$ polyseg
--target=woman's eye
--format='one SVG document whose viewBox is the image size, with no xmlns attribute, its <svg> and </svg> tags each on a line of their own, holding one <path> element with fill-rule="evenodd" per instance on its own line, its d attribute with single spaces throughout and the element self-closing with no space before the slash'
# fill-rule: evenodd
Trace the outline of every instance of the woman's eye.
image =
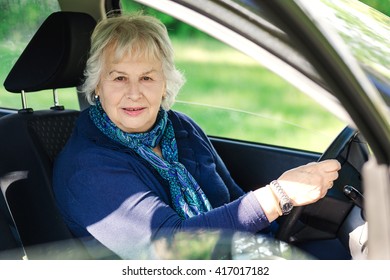
<svg viewBox="0 0 390 280">
<path fill-rule="evenodd" d="M 114 79 L 116 81 L 126 81 L 126 77 L 122 76 L 119 76 Z"/>
<path fill-rule="evenodd" d="M 142 78 L 141 76 L 141 80 L 146 81 L 151 81 L 152 79 L 152 78 L 147 76 L 143 76 Z"/>
</svg>

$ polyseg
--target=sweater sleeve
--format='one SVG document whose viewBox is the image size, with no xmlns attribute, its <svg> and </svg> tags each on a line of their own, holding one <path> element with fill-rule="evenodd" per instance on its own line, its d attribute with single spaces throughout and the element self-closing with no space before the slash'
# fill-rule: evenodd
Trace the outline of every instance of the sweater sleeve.
<svg viewBox="0 0 390 280">
<path fill-rule="evenodd" d="M 153 176 L 147 175 L 146 170 L 130 170 L 126 163 L 117 159 L 111 155 L 105 155 L 101 153 L 95 153 L 78 163 L 85 168 L 79 168 L 68 180 L 66 190 L 58 199 L 63 212 L 71 219 L 73 224 L 85 229 L 105 246 L 123 258 L 133 258 L 137 251 L 145 249 L 151 241 L 183 231 L 208 230 L 224 229 L 234 231 L 257 232 L 270 225 L 253 193 L 248 193 L 229 203 L 197 216 L 185 220 L 181 219 L 159 192 L 158 183 Z"/>
</svg>

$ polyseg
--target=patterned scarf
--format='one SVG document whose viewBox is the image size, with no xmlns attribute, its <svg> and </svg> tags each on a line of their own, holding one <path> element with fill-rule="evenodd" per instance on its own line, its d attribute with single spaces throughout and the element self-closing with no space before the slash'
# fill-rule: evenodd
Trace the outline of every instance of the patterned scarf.
<svg viewBox="0 0 390 280">
<path fill-rule="evenodd" d="M 196 181 L 186 169 L 184 165 L 178 162 L 178 151 L 172 123 L 168 118 L 167 112 L 160 108 L 155 125 L 149 132 L 143 133 L 128 133 L 123 131 L 112 122 L 104 111 L 98 98 L 95 106 L 91 106 L 89 111 L 90 117 L 98 129 L 110 138 L 133 150 L 140 156 L 152 165 L 164 179 L 169 182 L 172 203 L 175 210 L 183 220 L 207 211 L 212 208 L 207 198 Z M 162 158 L 155 154 L 152 149 L 156 147 L 159 143 L 163 154 Z"/>
</svg>

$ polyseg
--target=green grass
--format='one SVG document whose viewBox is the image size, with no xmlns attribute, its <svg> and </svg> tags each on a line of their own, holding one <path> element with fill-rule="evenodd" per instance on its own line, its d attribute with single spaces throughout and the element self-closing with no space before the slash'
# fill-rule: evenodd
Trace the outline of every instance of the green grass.
<svg viewBox="0 0 390 280">
<path fill-rule="evenodd" d="M 249 141 L 279 145 L 295 148 L 316 151 L 323 151 L 343 126 L 338 120 L 316 103 L 283 80 L 244 55 L 214 40 L 199 39 L 194 41 L 173 40 L 176 56 L 176 64 L 184 73 L 187 78 L 187 82 L 178 96 L 174 109 L 185 112 L 197 121 L 200 125 L 209 135 L 236 138 Z M 52 106 L 53 101 L 51 90 L 38 93 L 27 93 L 27 100 L 29 107 L 36 109 L 46 109 Z M 0 57 L 5 63 L 0 66 L 0 81 L 3 82 L 10 66 L 15 60 L 17 51 L 0 45 Z M 19 94 L 12 94 L 0 87 L 0 107 L 13 108 L 21 108 L 21 102 Z M 66 108 L 79 109 L 74 89 L 59 90 L 60 101 Z"/>
</svg>

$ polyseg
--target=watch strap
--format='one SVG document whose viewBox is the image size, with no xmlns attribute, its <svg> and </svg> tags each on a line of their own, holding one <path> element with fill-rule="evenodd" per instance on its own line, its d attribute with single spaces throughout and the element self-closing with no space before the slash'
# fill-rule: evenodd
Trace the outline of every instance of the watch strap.
<svg viewBox="0 0 390 280">
<path fill-rule="evenodd" d="M 287 194 L 285 192 L 282 187 L 277 180 L 275 180 L 270 183 L 271 188 L 278 199 L 279 203 L 279 206 L 283 215 L 286 215 L 290 213 L 293 207 L 292 201 L 291 200 Z"/>
</svg>

